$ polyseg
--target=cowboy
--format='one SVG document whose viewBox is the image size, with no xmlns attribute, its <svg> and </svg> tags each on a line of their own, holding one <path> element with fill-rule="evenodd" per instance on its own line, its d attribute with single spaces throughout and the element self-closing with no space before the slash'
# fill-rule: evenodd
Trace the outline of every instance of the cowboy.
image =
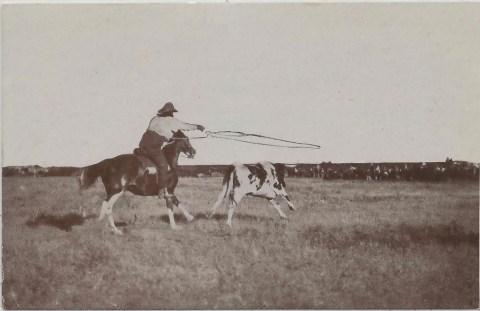
<svg viewBox="0 0 480 311">
<path fill-rule="evenodd" d="M 150 122 L 146 131 L 143 135 L 141 140 L 139 146 L 149 157 L 154 162 L 157 167 L 157 178 L 159 190 L 158 195 L 159 199 L 167 197 L 166 188 L 168 168 L 168 164 L 162 150 L 162 148 L 167 141 L 172 138 L 174 132 L 181 130 L 199 130 L 204 131 L 205 128 L 201 125 L 188 124 L 173 117 L 173 113 L 178 112 L 171 102 L 167 102 L 157 113 L 157 116 L 153 117 Z"/>
</svg>

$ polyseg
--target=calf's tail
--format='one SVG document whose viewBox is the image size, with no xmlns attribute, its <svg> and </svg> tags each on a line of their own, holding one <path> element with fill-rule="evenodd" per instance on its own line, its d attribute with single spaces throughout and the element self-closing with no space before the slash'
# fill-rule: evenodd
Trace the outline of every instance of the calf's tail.
<svg viewBox="0 0 480 311">
<path fill-rule="evenodd" d="M 226 197 L 233 182 L 233 180 L 235 168 L 233 165 L 230 165 L 227 169 L 224 176 L 222 184 L 223 186 L 221 194 L 223 194 L 222 198 L 224 199 Z"/>
<path fill-rule="evenodd" d="M 80 190 L 83 190 L 88 188 L 92 186 L 96 180 L 102 173 L 104 170 L 105 164 L 105 160 L 96 164 L 84 167 L 82 169 L 78 179 Z"/>
<path fill-rule="evenodd" d="M 207 214 L 206 217 L 209 218 L 213 215 L 216 210 L 222 203 L 225 197 L 226 197 L 230 190 L 230 188 L 231 184 L 232 186 L 235 167 L 233 165 L 229 166 L 225 173 L 222 184 L 223 186 L 222 190 L 218 196 L 217 200 L 216 201 L 211 209 Z"/>
</svg>

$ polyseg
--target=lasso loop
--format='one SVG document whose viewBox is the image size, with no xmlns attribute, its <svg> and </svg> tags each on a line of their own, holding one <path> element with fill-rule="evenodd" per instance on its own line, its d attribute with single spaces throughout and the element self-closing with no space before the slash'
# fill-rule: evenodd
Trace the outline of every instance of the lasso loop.
<svg viewBox="0 0 480 311">
<path fill-rule="evenodd" d="M 206 136 L 193 137 L 187 138 L 173 138 L 176 139 L 203 139 L 211 137 L 216 138 L 238 141 L 246 143 L 260 145 L 276 147 L 298 149 L 321 149 L 321 146 L 313 144 L 292 141 L 276 138 L 266 136 L 257 134 L 250 134 L 242 132 L 236 131 L 205 131 Z M 253 137 L 282 142 L 292 144 L 296 146 L 289 146 L 277 144 L 266 143 L 256 142 L 240 139 L 246 137 Z"/>
<path fill-rule="evenodd" d="M 198 138 L 205 138 L 210 137 L 238 141 L 246 143 L 253 144 L 268 146 L 287 148 L 306 149 L 322 149 L 319 145 L 312 144 L 292 141 L 276 138 L 255 134 L 250 134 L 242 132 L 236 131 L 218 131 L 214 132 L 210 131 L 204 131 L 207 136 Z M 265 143 L 255 142 L 249 141 L 242 139 L 237 138 L 239 137 L 254 137 L 277 141 L 297 145 L 295 146 L 289 146 L 277 144 Z"/>
</svg>

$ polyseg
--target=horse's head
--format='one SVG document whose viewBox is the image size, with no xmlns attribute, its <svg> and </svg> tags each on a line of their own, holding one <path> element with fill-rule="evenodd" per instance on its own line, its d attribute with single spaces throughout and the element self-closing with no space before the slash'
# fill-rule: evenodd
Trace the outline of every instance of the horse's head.
<svg viewBox="0 0 480 311">
<path fill-rule="evenodd" d="M 173 133 L 173 135 L 172 139 L 178 151 L 184 153 L 188 158 L 192 158 L 193 159 L 196 153 L 196 150 L 192 147 L 188 138 L 181 130 L 177 130 L 179 131 Z"/>
</svg>

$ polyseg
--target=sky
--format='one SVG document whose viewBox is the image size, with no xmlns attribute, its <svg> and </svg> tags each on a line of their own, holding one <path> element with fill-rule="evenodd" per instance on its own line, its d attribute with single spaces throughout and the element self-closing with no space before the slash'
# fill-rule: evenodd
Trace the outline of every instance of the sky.
<svg viewBox="0 0 480 311">
<path fill-rule="evenodd" d="M 350 162 L 405 162 L 444 161 L 446 157 L 480 163 L 480 3 L 404 4 L 338 4 L 43 4 L 3 5 L 2 10 L 1 76 L 2 165 L 85 166 L 131 151 L 136 147 L 150 120 L 167 101 L 173 102 L 179 112 L 174 115 L 185 122 L 204 125 L 209 131 L 232 130 L 321 145 L 321 150 L 276 148 L 211 138 L 190 141 L 197 150 L 196 159 L 180 158 L 180 164 L 222 164 L 266 161 L 291 163 Z M 200 131 L 186 132 L 191 137 L 204 136 Z"/>
</svg>

